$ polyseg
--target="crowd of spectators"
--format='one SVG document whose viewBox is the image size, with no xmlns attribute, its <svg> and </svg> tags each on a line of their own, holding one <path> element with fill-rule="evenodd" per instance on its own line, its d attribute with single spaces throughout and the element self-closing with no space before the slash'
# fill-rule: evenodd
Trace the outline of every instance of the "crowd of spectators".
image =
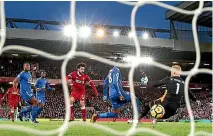
<svg viewBox="0 0 213 136">
<path fill-rule="evenodd" d="M 201 105 L 197 105 L 196 103 L 191 102 L 191 105 L 193 113 L 195 119 L 207 119 L 211 120 L 212 118 L 212 92 L 208 90 L 197 90 L 199 91 L 194 91 L 194 93 L 197 99 L 200 100 L 201 100 Z M 180 115 L 179 118 L 184 119 L 189 119 L 189 117 L 188 112 L 186 107 L 184 107 L 183 110 Z"/>
<path fill-rule="evenodd" d="M 25 57 L 7 57 L 4 56 L 0 57 L 0 77 L 16 77 L 23 69 L 23 65 L 26 61 L 30 63 L 32 68 L 31 67 L 32 72 L 33 70 L 37 71 L 36 77 L 40 76 L 39 75 L 39 71 L 44 69 L 47 73 L 47 77 L 53 79 L 60 79 L 61 77 L 61 69 L 62 61 L 58 61 L 45 58 L 37 57 L 29 57 L 31 56 Z M 68 73 L 76 69 L 76 65 L 80 62 L 84 62 L 87 64 L 86 73 L 94 80 L 102 80 L 105 78 L 109 71 L 113 66 L 105 64 L 89 59 L 73 59 L 75 60 L 70 60 L 68 64 L 67 65 L 66 74 L 70 74 Z M 152 67 L 145 67 L 141 66 L 135 70 L 134 79 L 136 81 L 140 81 L 142 71 L 145 71 L 149 77 L 150 80 L 154 80 L 162 78 L 166 76 L 168 76 L 169 72 L 158 68 Z M 125 68 L 120 68 L 120 69 L 122 73 L 123 80 L 128 80 L 128 77 L 129 69 Z M 149 69 L 153 69 L 153 71 L 158 71 L 158 76 L 155 76 L 153 72 Z"/>
</svg>

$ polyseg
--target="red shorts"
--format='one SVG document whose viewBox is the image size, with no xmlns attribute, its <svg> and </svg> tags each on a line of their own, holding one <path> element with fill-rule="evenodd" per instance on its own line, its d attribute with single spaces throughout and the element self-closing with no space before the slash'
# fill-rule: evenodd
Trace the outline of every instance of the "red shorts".
<svg viewBox="0 0 213 136">
<path fill-rule="evenodd" d="M 18 102 L 9 102 L 9 105 L 10 109 L 13 108 L 15 109 L 18 105 Z"/>
<path fill-rule="evenodd" d="M 85 92 L 83 92 L 71 91 L 71 95 L 69 96 L 74 97 L 75 100 L 85 100 Z"/>
</svg>

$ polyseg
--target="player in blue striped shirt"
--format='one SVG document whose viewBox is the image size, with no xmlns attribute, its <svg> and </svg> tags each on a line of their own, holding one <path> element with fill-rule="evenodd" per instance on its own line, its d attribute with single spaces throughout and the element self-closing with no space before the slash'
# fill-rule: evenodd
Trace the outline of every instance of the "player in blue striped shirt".
<svg viewBox="0 0 213 136">
<path fill-rule="evenodd" d="M 36 89 L 37 87 L 36 92 L 36 97 L 38 101 L 40 107 L 38 112 L 37 114 L 39 115 L 43 109 L 45 104 L 45 92 L 48 91 L 54 91 L 55 89 L 56 88 L 51 88 L 48 83 L 45 77 L 46 77 L 46 73 L 45 71 L 41 71 L 41 76 L 40 78 L 36 80 L 35 85 Z"/>
<path fill-rule="evenodd" d="M 36 99 L 32 90 L 31 90 L 33 86 L 32 85 L 32 76 L 30 72 L 30 64 L 28 63 L 24 63 L 24 70 L 14 79 L 13 83 L 13 87 L 17 87 L 17 84 L 20 83 L 20 95 L 23 100 L 31 105 L 24 109 L 23 108 L 19 114 L 19 117 L 20 121 L 23 121 L 23 115 L 28 112 L 31 112 L 32 114 L 32 123 L 39 123 L 36 120 L 38 110 L 39 110 L 37 99 Z"/>
<path fill-rule="evenodd" d="M 105 102 L 108 98 L 108 90 L 109 92 L 109 99 L 112 105 L 112 112 L 107 112 L 98 114 L 94 114 L 92 117 L 91 121 L 95 123 L 98 118 L 117 118 L 119 113 L 120 113 L 120 107 L 121 107 L 125 104 L 129 102 L 131 102 L 130 93 L 126 91 L 123 90 L 122 83 L 122 76 L 120 70 L 115 65 L 109 72 L 109 73 L 104 82 L 104 89 L 103 93 L 104 97 L 103 98 Z M 136 97 L 136 101 L 138 109 L 139 109 L 138 99 Z M 109 90 L 108 88 L 109 86 Z"/>
</svg>

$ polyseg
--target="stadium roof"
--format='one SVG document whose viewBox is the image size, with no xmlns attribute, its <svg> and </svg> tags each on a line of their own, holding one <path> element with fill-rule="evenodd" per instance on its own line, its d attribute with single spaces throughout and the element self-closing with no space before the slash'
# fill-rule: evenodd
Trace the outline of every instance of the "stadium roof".
<svg viewBox="0 0 213 136">
<path fill-rule="evenodd" d="M 24 19 L 22 18 L 11 18 L 7 17 L 6 19 L 6 23 L 7 27 L 14 28 L 20 28 L 15 24 L 18 23 L 22 23 L 35 24 L 35 27 L 31 29 L 49 30 L 52 30 L 47 25 L 59 26 L 63 26 L 62 27 L 68 24 L 68 22 L 51 21 L 43 20 Z M 120 26 L 97 24 L 90 24 L 90 26 L 94 26 L 92 27 L 97 28 L 102 27 L 106 29 L 116 30 L 120 30 L 122 35 L 126 35 L 126 32 L 130 30 L 131 28 L 128 26 Z M 136 27 L 136 31 L 146 31 L 150 33 L 152 32 L 153 33 L 153 37 L 156 37 L 156 32 L 159 33 L 170 33 L 170 30 L 166 29 L 145 28 L 143 27 Z M 78 28 L 78 23 L 77 26 Z"/>
<path fill-rule="evenodd" d="M 113 60 L 116 57 L 122 58 L 129 55 L 135 55 L 135 46 L 123 45 L 100 44 L 85 44 L 79 43 L 77 47 L 77 51 L 82 51 L 87 52 L 109 59 Z M 158 61 L 161 62 L 170 62 L 174 61 L 181 62 L 192 62 L 196 59 L 196 55 L 194 51 L 181 51 L 173 50 L 172 48 L 150 47 L 141 46 L 141 52 L 142 56 L 150 56 L 154 58 Z M 67 53 L 70 49 L 70 43 L 68 42 L 54 41 L 41 40 L 17 39 L 7 39 L 6 42 L 5 46 L 12 45 L 17 44 L 15 45 L 20 45 L 30 47 L 44 51 L 49 53 L 58 54 L 63 54 Z M 212 62 L 212 52 L 205 52 L 201 53 L 201 58 L 203 62 Z M 20 51 L 16 51 L 12 50 L 14 51 L 8 51 L 4 54 L 11 54 L 16 53 L 20 55 L 23 54 L 31 54 L 26 52 Z"/>
<path fill-rule="evenodd" d="M 171 20 L 180 22 L 191 23 L 192 21 L 193 16 L 191 15 L 187 15 L 183 14 L 170 10 L 168 10 L 167 12 L 166 10 L 165 17 L 167 20 Z M 204 12 L 200 15 L 198 19 L 197 24 L 201 26 L 212 27 L 212 12 L 208 11 L 209 12 Z M 191 10 L 193 10 L 197 8 L 198 8 L 199 4 L 199 2 L 197 1 L 185 1 L 180 3 L 179 4 L 175 6 L 182 9 Z M 205 1 L 204 3 L 204 7 L 212 7 L 212 2 L 210 1 Z"/>
</svg>

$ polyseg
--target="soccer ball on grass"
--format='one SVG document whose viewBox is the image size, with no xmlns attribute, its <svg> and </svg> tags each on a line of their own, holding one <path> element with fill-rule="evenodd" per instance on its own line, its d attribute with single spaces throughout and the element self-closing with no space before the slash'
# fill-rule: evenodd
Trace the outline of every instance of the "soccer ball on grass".
<svg viewBox="0 0 213 136">
<path fill-rule="evenodd" d="M 165 112 L 165 110 L 163 106 L 159 104 L 156 104 L 152 106 L 150 111 L 151 113 L 151 115 L 153 118 L 160 119 L 164 116 Z"/>
</svg>

